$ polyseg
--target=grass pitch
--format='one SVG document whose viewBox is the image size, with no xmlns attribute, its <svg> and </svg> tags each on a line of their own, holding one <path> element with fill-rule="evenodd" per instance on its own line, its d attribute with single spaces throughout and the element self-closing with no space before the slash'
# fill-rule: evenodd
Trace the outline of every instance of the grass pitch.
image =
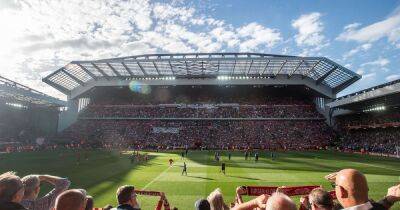
<svg viewBox="0 0 400 210">
<path fill-rule="evenodd" d="M 28 174 L 50 174 L 69 178 L 72 183 L 71 188 L 84 188 L 94 197 L 95 207 L 102 207 L 107 204 L 116 205 L 115 193 L 118 186 L 128 184 L 134 185 L 138 189 L 155 190 L 165 192 L 171 206 L 175 206 L 182 210 L 188 210 L 193 209 L 195 201 L 200 198 L 205 198 L 210 192 L 219 187 L 223 192 L 226 202 L 233 202 L 235 187 L 243 185 L 284 186 L 315 185 L 322 185 L 326 190 L 331 190 L 330 184 L 323 179 L 324 175 L 343 168 L 355 168 L 366 174 L 369 184 L 370 191 L 369 196 L 377 201 L 385 195 L 388 187 L 399 183 L 400 167 L 400 160 L 392 158 L 376 157 L 330 152 L 295 152 L 277 153 L 277 160 L 271 160 L 270 153 L 260 152 L 260 160 L 256 164 L 254 158 L 245 161 L 243 152 L 234 152 L 229 162 L 226 152 L 222 152 L 222 159 L 227 165 L 227 175 L 220 174 L 220 163 L 214 162 L 214 151 L 190 151 L 188 157 L 181 161 L 180 152 L 148 152 L 150 160 L 146 162 L 130 164 L 129 151 L 122 155 L 117 152 L 100 150 L 88 152 L 88 161 L 81 155 L 81 164 L 77 164 L 75 152 L 71 151 L 28 152 L 24 153 L 0 154 L 0 172 L 15 171 L 22 177 Z M 143 209 L 153 209 L 157 202 L 157 198 L 139 196 L 139 201 Z M 188 165 L 188 176 L 181 176 L 183 161 Z M 173 167 L 169 167 L 168 161 L 171 157 L 175 162 Z M 400 209 L 399 204 L 392 209 Z"/>
</svg>

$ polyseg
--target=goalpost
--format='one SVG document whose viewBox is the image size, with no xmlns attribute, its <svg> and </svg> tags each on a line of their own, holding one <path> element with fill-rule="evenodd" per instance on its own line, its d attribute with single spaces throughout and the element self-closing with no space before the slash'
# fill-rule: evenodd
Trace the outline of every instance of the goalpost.
<svg viewBox="0 0 400 210">
<path fill-rule="evenodd" d="M 400 146 L 396 146 L 396 154 L 397 158 L 400 158 Z"/>
</svg>

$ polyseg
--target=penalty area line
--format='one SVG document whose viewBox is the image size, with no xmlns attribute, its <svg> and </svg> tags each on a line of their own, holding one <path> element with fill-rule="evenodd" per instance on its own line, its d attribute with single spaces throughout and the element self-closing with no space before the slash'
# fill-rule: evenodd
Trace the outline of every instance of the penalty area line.
<svg viewBox="0 0 400 210">
<path fill-rule="evenodd" d="M 169 167 L 167 168 L 163 171 L 156 177 L 148 183 L 141 189 L 144 190 L 145 190 L 152 184 L 160 178 L 166 173 L 168 172 L 168 170 L 172 167 Z"/>
</svg>

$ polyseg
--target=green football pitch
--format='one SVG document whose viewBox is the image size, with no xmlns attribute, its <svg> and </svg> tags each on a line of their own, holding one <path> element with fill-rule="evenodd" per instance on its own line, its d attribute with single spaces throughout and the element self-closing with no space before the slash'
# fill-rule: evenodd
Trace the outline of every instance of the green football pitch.
<svg viewBox="0 0 400 210">
<path fill-rule="evenodd" d="M 180 152 L 148 152 L 149 158 L 148 162 L 130 164 L 129 152 L 123 153 L 99 150 L 88 152 L 88 160 L 83 160 L 78 165 L 76 161 L 76 154 L 72 151 L 59 151 L 33 152 L 6 154 L 0 154 L 0 172 L 15 171 L 20 177 L 29 174 L 50 174 L 69 178 L 72 183 L 71 188 L 84 188 L 94 197 L 95 207 L 102 207 L 107 204 L 116 205 L 115 193 L 118 186 L 128 184 L 133 185 L 138 189 L 154 190 L 165 192 L 171 206 L 183 210 L 193 209 L 195 201 L 200 198 L 204 198 L 217 187 L 221 189 L 227 202 L 233 201 L 235 188 L 242 185 L 279 186 L 322 185 L 326 190 L 331 190 L 330 184 L 322 178 L 327 174 L 343 168 L 355 168 L 366 174 L 369 185 L 371 198 L 377 200 L 385 195 L 388 187 L 399 183 L 400 163 L 398 159 L 390 158 L 366 156 L 333 152 L 293 152 L 277 153 L 277 159 L 271 160 L 269 152 L 260 152 L 260 160 L 256 164 L 253 159 L 245 160 L 242 152 L 234 152 L 231 160 L 229 161 L 226 153 L 222 152 L 222 160 L 227 166 L 227 175 L 220 174 L 220 163 L 214 162 L 214 151 L 190 151 L 188 157 L 181 161 Z M 152 197 L 138 196 L 143 209 L 153 209 L 157 202 L 156 198 Z M 183 161 L 188 165 L 188 176 L 181 176 Z M 171 157 L 175 162 L 173 167 L 169 167 L 168 161 Z M 399 205 L 392 209 L 399 209 Z M 45 186 L 43 191 L 49 188 Z M 297 197 L 293 198 L 298 201 Z"/>
</svg>

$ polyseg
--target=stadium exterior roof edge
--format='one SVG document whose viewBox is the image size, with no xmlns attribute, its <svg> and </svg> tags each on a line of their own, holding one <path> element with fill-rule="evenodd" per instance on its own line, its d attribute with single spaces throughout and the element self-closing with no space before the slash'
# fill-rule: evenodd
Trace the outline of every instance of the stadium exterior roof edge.
<svg viewBox="0 0 400 210">
<path fill-rule="evenodd" d="M 66 102 L 56 98 L 50 96 L 46 94 L 26 86 L 11 80 L 4 77 L 0 76 L 0 97 L 5 98 L 8 100 L 11 99 L 14 101 L 26 102 L 36 104 L 43 104 L 59 106 L 65 106 Z"/>
<path fill-rule="evenodd" d="M 89 81 L 98 80 L 99 78 L 128 80 L 129 79 L 133 80 L 143 78 L 158 79 L 156 78 L 171 77 L 188 78 L 192 77 L 215 78 L 219 76 L 229 76 L 233 77 L 240 76 L 268 76 L 287 75 L 289 79 L 293 75 L 300 75 L 315 80 L 318 85 L 326 86 L 330 88 L 334 94 L 342 90 L 362 77 L 339 64 L 324 57 L 307 57 L 254 53 L 179 53 L 177 54 L 151 54 L 96 60 L 78 61 L 73 61 L 44 78 L 43 81 L 64 93 L 68 95 L 75 89 L 85 86 Z"/>
</svg>

